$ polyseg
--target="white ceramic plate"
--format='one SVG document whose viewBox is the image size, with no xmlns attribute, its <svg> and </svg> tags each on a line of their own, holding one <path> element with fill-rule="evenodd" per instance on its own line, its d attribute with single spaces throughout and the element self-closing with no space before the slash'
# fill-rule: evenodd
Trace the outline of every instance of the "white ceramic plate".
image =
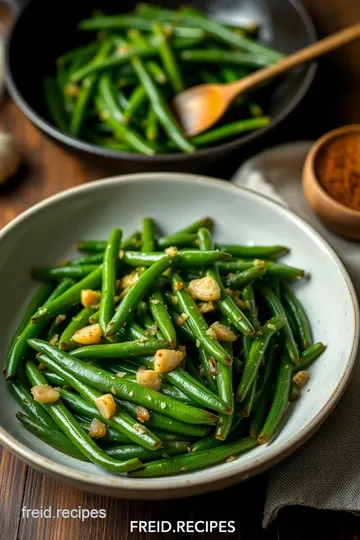
<svg viewBox="0 0 360 540">
<path fill-rule="evenodd" d="M 312 434 L 335 407 L 349 380 L 354 364 L 358 343 L 358 305 L 350 278 L 336 254 L 316 232 L 289 210 L 257 194 L 220 181 L 189 175 L 164 173 L 125 176 L 92 183 L 61 193 L 37 205 L 16 219 L 0 233 L 0 327 L 2 331 L 1 356 L 5 359 L 11 336 L 35 287 L 29 275 L 32 267 L 52 264 L 71 255 L 71 247 L 76 238 L 104 239 L 115 225 L 123 228 L 125 235 L 139 228 L 143 216 L 152 216 L 166 234 L 207 215 L 215 219 L 215 237 L 217 241 L 262 244 L 282 244 L 291 246 L 292 250 L 284 261 L 305 268 L 311 277 L 298 284 L 297 293 L 310 317 L 315 339 L 326 343 L 327 351 L 311 368 L 311 380 L 281 433 L 270 444 L 259 447 L 230 463 L 226 463 L 204 470 L 169 478 L 137 479 L 115 476 L 93 465 L 70 458 L 49 447 L 24 430 L 14 416 L 19 407 L 9 392 L 2 378 L 0 384 L 0 442 L 25 462 L 46 473 L 84 489 L 113 496 L 144 499 L 173 498 L 197 494 L 227 486 L 241 481 L 272 466 L 290 454 Z"/>
</svg>

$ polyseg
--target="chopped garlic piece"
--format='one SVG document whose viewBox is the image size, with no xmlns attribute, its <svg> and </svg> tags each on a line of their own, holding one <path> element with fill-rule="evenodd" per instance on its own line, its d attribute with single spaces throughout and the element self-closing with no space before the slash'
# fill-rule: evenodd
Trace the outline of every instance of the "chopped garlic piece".
<svg viewBox="0 0 360 540">
<path fill-rule="evenodd" d="M 183 324 L 187 321 L 188 317 L 188 315 L 184 313 L 182 313 L 177 319 L 177 323 L 181 325 Z"/>
<path fill-rule="evenodd" d="M 224 325 L 218 322 L 214 322 L 211 326 L 210 328 L 218 341 L 227 342 L 232 342 L 236 340 L 237 336 L 228 328 Z"/>
<path fill-rule="evenodd" d="M 58 325 L 62 323 L 66 319 L 66 315 L 62 314 L 59 314 L 55 319 L 55 324 Z"/>
<path fill-rule="evenodd" d="M 160 375 L 153 370 L 139 369 L 136 374 L 136 382 L 140 385 L 154 390 L 159 391 L 161 387 L 161 380 Z M 149 395 L 149 400 L 151 399 Z"/>
<path fill-rule="evenodd" d="M 130 273 L 131 274 L 125 275 L 120 281 L 119 279 L 119 284 L 121 289 L 128 289 L 132 287 L 139 279 L 139 273 L 136 269 Z"/>
<path fill-rule="evenodd" d="M 98 323 L 84 327 L 76 332 L 75 333 L 72 338 L 76 343 L 83 345 L 88 345 L 97 344 L 101 341 L 102 333 L 100 325 Z"/>
<path fill-rule="evenodd" d="M 135 407 L 136 413 L 136 417 L 140 422 L 144 422 L 149 420 L 150 416 L 150 414 L 148 410 L 145 407 L 141 406 L 137 406 Z"/>
<path fill-rule="evenodd" d="M 116 405 L 113 396 L 110 394 L 106 394 L 99 397 L 95 400 L 95 404 L 100 413 L 104 418 L 108 419 L 112 417 L 116 412 Z"/>
<path fill-rule="evenodd" d="M 81 304 L 85 307 L 90 307 L 97 308 L 99 304 L 101 299 L 101 295 L 98 291 L 94 291 L 90 289 L 86 289 L 81 291 Z"/>
<path fill-rule="evenodd" d="M 167 373 L 171 371 L 177 367 L 183 359 L 185 355 L 183 351 L 169 350 L 162 349 L 157 351 L 154 357 L 154 368 L 157 373 Z"/>
<path fill-rule="evenodd" d="M 214 302 L 210 301 L 211 302 L 199 302 L 198 305 L 199 311 L 203 314 L 209 313 L 217 310 L 215 303 L 214 305 Z"/>
<path fill-rule="evenodd" d="M 36 385 L 31 388 L 31 392 L 34 398 L 34 400 L 40 403 L 52 403 L 56 402 L 59 398 L 59 392 L 55 389 L 48 385 Z"/>
<path fill-rule="evenodd" d="M 220 287 L 216 280 L 209 276 L 207 276 L 202 278 L 193 280 L 189 283 L 188 289 L 191 295 L 195 298 L 205 301 L 218 301 L 221 297 L 221 292 Z"/>
<path fill-rule="evenodd" d="M 184 288 L 184 284 L 182 282 L 178 281 L 176 281 L 174 286 L 175 290 L 175 291 L 179 291 L 183 289 Z"/>
<path fill-rule="evenodd" d="M 96 418 L 94 418 L 90 424 L 90 428 L 88 434 L 91 438 L 100 438 L 105 436 L 106 434 L 106 428 L 105 424 L 100 421 Z"/>
<path fill-rule="evenodd" d="M 174 258 L 178 253 L 178 251 L 177 247 L 173 246 L 166 249 L 165 248 L 165 252 L 170 258 Z"/>
<path fill-rule="evenodd" d="M 303 370 L 298 372 L 294 375 L 294 376 L 292 380 L 299 388 L 301 388 L 307 383 L 309 379 L 309 375 L 307 371 Z"/>
<path fill-rule="evenodd" d="M 52 346 L 56 346 L 58 342 L 59 338 L 59 334 L 54 334 L 50 340 L 49 342 Z"/>
</svg>

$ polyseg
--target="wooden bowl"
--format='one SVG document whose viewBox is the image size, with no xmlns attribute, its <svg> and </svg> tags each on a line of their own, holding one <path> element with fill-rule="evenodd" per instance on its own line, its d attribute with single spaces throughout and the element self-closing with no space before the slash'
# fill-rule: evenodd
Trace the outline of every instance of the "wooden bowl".
<svg viewBox="0 0 360 540">
<path fill-rule="evenodd" d="M 337 201 L 328 194 L 321 185 L 316 174 L 316 164 L 322 150 L 333 140 L 340 138 L 349 133 L 356 133 L 360 134 L 360 124 L 355 124 L 342 127 L 334 130 L 326 134 L 317 141 L 310 150 L 305 161 L 302 178 L 304 194 L 310 206 L 322 221 L 333 231 L 343 236 L 354 239 L 360 240 L 360 211 L 355 210 L 344 205 Z"/>
</svg>

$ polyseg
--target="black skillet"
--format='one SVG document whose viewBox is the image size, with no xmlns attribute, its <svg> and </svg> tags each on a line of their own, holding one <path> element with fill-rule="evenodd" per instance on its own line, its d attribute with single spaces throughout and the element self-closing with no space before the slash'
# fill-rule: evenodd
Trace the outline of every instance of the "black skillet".
<svg viewBox="0 0 360 540">
<path fill-rule="evenodd" d="M 299 103 L 309 88 L 315 73 L 315 64 L 297 69 L 281 80 L 274 90 L 270 104 L 271 125 L 229 142 L 196 152 L 192 155 L 184 154 L 162 155 L 148 157 L 126 153 L 120 153 L 105 149 L 64 134 L 52 125 L 44 103 L 42 85 L 44 75 L 54 71 L 55 59 L 64 52 L 86 41 L 90 37 L 77 31 L 77 21 L 89 16 L 95 8 L 99 8 L 106 13 L 118 13 L 132 10 L 137 3 L 127 0 L 7 0 L 16 11 L 14 23 L 7 38 L 5 57 L 5 73 L 7 88 L 12 98 L 32 123 L 48 136 L 72 153 L 83 159 L 94 162 L 117 173 L 168 170 L 190 172 L 208 172 L 213 170 L 214 166 L 236 151 L 239 162 L 245 158 L 251 146 L 282 121 Z M 186 2 L 217 18 L 236 24 L 249 20 L 259 22 L 261 29 L 260 38 L 284 53 L 290 53 L 303 47 L 317 38 L 311 21 L 297 0 L 196 0 Z M 184 0 L 162 0 L 151 3 L 175 8 L 184 4 Z"/>
</svg>

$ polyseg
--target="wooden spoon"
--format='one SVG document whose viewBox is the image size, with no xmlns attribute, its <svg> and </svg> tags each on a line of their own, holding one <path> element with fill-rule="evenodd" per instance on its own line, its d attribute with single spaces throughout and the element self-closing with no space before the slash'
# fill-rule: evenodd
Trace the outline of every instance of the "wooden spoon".
<svg viewBox="0 0 360 540">
<path fill-rule="evenodd" d="M 263 68 L 233 83 L 225 84 L 203 84 L 188 89 L 175 97 L 171 105 L 186 135 L 190 137 L 198 134 L 206 130 L 218 121 L 224 114 L 235 97 L 256 87 L 268 80 L 286 72 L 299 65 L 314 59 L 324 54 L 359 38 L 360 34 L 360 22 L 315 43 L 283 59 L 268 67 Z"/>
</svg>

